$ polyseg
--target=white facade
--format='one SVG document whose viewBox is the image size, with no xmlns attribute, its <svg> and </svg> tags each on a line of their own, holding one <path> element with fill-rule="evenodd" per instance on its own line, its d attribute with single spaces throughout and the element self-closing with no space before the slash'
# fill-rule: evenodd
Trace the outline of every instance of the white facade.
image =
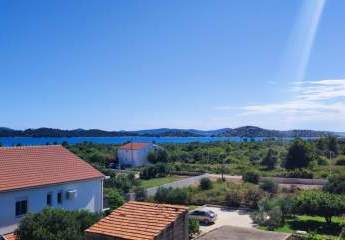
<svg viewBox="0 0 345 240">
<path fill-rule="evenodd" d="M 39 212 L 47 207 L 47 195 L 51 193 L 51 207 L 62 208 L 68 210 L 79 210 L 84 209 L 93 212 L 101 212 L 103 208 L 103 178 L 84 180 L 66 183 L 45 186 L 21 190 L 4 192 L 0 192 L 0 235 L 11 232 L 15 230 L 19 221 L 21 220 L 22 216 L 16 216 L 16 202 L 18 201 L 27 200 L 27 208 L 28 212 L 35 213 Z M 61 193 L 62 199 L 61 205 L 58 202 L 58 194 Z"/>
<path fill-rule="evenodd" d="M 146 145 L 139 149 L 133 149 L 119 148 L 117 154 L 120 164 L 120 166 L 131 166 L 135 167 L 142 166 L 149 163 L 148 160 L 148 156 L 150 152 L 154 149 L 154 144 L 146 144 Z"/>
</svg>

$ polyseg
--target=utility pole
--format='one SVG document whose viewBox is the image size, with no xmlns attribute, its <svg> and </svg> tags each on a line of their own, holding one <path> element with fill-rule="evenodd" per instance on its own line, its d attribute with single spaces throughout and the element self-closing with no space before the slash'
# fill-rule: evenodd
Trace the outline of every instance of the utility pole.
<svg viewBox="0 0 345 240">
<path fill-rule="evenodd" d="M 223 154 L 220 154 L 219 157 L 223 159 L 220 160 L 222 161 L 221 166 L 221 180 L 224 181 L 225 181 L 224 176 L 224 162 L 225 158 Z"/>
<path fill-rule="evenodd" d="M 329 151 L 329 160 L 330 162 L 329 163 L 330 167 L 329 172 L 329 176 L 333 175 L 332 174 L 332 159 L 333 151 Z"/>
</svg>

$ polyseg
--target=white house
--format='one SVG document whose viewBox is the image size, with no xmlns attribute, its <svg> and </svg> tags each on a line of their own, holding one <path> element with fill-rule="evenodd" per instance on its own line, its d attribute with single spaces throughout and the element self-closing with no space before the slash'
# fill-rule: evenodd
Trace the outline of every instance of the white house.
<svg viewBox="0 0 345 240">
<path fill-rule="evenodd" d="M 84 161 L 66 149 L 61 146 L 55 145 L 48 146 L 6 147 L 0 147 L 0 235 L 6 234 L 15 230 L 18 223 L 25 214 L 29 212 L 36 213 L 47 207 L 51 207 L 62 208 L 68 210 L 77 210 L 84 209 L 93 212 L 101 212 L 103 208 L 103 185 L 104 175 Z"/>
<path fill-rule="evenodd" d="M 148 163 L 148 157 L 149 153 L 157 147 L 157 146 L 151 143 L 129 143 L 120 147 L 117 152 L 117 156 L 120 164 L 120 166 L 133 166 L 135 167 L 144 165 Z"/>
</svg>

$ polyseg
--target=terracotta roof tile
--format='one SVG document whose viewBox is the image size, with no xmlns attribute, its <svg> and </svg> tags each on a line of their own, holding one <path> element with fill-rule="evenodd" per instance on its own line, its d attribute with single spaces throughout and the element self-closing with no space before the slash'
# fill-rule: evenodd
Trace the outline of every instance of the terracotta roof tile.
<svg viewBox="0 0 345 240">
<path fill-rule="evenodd" d="M 3 235 L 4 240 L 16 240 L 16 235 L 13 233 L 10 233 Z"/>
<path fill-rule="evenodd" d="M 137 142 L 139 143 L 128 143 L 124 145 L 121 146 L 120 149 L 131 150 L 138 150 L 143 148 L 151 144 L 149 143 L 141 143 Z"/>
<path fill-rule="evenodd" d="M 0 147 L 0 192 L 18 189 L 27 188 L 60 183 L 104 177 L 105 176 L 87 163 L 66 149 L 59 145 L 48 145 L 46 146 L 36 146 L 14 147 Z"/>
<path fill-rule="evenodd" d="M 170 224 L 175 221 L 178 216 L 187 212 L 189 208 L 182 206 L 176 205 L 160 204 L 140 202 L 130 201 L 125 204 L 86 230 L 86 232 L 93 233 L 115 237 L 127 240 L 152 240 L 157 236 Z"/>
</svg>

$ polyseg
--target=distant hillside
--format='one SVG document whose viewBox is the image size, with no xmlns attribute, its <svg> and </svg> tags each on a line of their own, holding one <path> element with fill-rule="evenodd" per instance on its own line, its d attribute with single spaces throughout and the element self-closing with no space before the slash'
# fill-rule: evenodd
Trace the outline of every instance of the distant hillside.
<svg viewBox="0 0 345 240">
<path fill-rule="evenodd" d="M 252 126 L 246 126 L 242 127 L 233 129 L 230 129 L 226 132 L 218 135 L 216 136 L 233 137 L 319 137 L 331 135 L 337 135 L 337 134 L 330 132 L 324 131 L 302 130 L 291 130 L 287 131 L 271 130 L 263 129 L 258 127 Z"/>
<path fill-rule="evenodd" d="M 83 129 L 65 130 L 49 128 L 44 128 L 21 130 L 15 130 L 8 128 L 0 127 L 0 137 L 108 137 L 131 136 L 165 137 L 318 137 L 332 135 L 341 136 L 345 136 L 345 133 L 336 133 L 324 131 L 302 130 L 291 130 L 287 131 L 271 130 L 261 128 L 253 126 L 243 126 L 245 127 L 233 128 L 235 129 L 227 128 L 212 130 L 182 129 L 172 129 L 166 128 L 146 130 L 130 131 L 107 131 L 96 129 L 91 129 L 87 130 Z"/>
</svg>

